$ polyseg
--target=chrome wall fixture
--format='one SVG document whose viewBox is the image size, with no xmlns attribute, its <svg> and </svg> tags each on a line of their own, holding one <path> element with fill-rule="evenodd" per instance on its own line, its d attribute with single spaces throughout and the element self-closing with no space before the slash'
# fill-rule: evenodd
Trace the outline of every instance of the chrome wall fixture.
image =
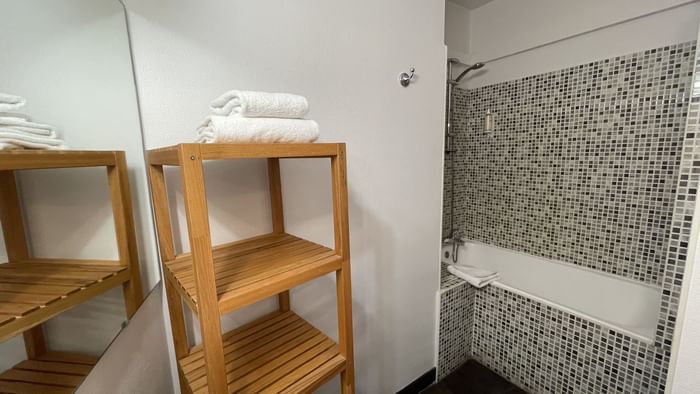
<svg viewBox="0 0 700 394">
<path fill-rule="evenodd" d="M 414 66 L 409 69 L 410 74 L 405 72 L 401 73 L 399 76 L 399 81 L 400 85 L 404 87 L 408 87 L 414 76 L 415 70 Z"/>
</svg>

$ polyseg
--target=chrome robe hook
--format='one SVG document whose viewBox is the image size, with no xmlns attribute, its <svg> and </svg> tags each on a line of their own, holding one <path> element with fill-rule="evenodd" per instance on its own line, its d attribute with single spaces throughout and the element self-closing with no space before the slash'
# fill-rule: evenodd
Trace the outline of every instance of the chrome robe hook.
<svg viewBox="0 0 700 394">
<path fill-rule="evenodd" d="M 404 72 L 399 75 L 399 79 L 400 85 L 404 87 L 408 87 L 414 75 L 415 70 L 414 66 L 409 69 L 410 74 Z"/>
</svg>

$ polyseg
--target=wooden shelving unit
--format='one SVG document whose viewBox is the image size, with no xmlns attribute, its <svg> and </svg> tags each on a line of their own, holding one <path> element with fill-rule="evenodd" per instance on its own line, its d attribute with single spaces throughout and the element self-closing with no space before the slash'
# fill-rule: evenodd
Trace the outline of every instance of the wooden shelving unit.
<svg viewBox="0 0 700 394">
<path fill-rule="evenodd" d="M 0 151 L 0 219 L 9 262 L 0 264 L 0 343 L 22 332 L 28 359 L 0 375 L 0 392 L 72 392 L 95 362 L 90 357 L 74 354 L 50 352 L 47 348 L 41 326 L 43 322 L 120 284 L 123 288 L 127 317 L 131 318 L 143 301 L 127 172 L 124 151 Z M 56 259 L 32 257 L 29 251 L 15 172 L 22 170 L 72 168 L 80 167 L 106 167 L 116 232 L 119 260 Z M 33 390 L 43 382 L 42 390 Z"/>
<path fill-rule="evenodd" d="M 175 146 L 149 151 L 149 175 L 167 296 L 182 391 L 186 393 L 280 393 L 310 392 L 337 374 L 341 374 L 341 392 L 354 394 L 354 375 L 345 144 L 181 144 Z M 202 163 L 207 160 L 267 158 L 273 233 L 216 246 L 212 246 Z M 332 175 L 335 245 L 333 249 L 285 233 L 279 161 L 284 158 L 330 158 Z M 336 271 L 339 337 L 337 344 L 290 310 L 289 288 Z M 190 253 L 175 254 L 163 165 L 180 166 L 191 249 Z M 221 332 L 220 315 L 276 295 L 279 303 L 279 311 L 227 333 Z M 186 333 L 183 312 L 183 300 L 199 318 L 203 344 L 190 348 Z"/>
</svg>

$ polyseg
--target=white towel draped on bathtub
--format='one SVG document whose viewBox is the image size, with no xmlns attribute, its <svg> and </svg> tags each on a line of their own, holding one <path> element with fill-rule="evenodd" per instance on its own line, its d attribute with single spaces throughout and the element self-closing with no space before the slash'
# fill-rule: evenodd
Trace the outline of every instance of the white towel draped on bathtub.
<svg viewBox="0 0 700 394">
<path fill-rule="evenodd" d="M 301 119 L 306 115 L 309 109 L 308 101 L 305 97 L 286 93 L 272 93 L 252 91 L 230 90 L 211 102 L 210 109 L 214 115 L 225 116 L 279 118 Z"/>
<path fill-rule="evenodd" d="M 318 124 L 314 120 L 270 118 L 250 118 L 230 117 L 210 115 L 198 129 L 198 142 L 203 143 L 306 143 L 315 141 L 320 135 Z"/>
<path fill-rule="evenodd" d="M 499 279 L 500 279 L 500 275 L 496 272 L 487 270 L 465 265 L 455 264 L 450 264 L 447 268 L 450 273 L 464 280 L 470 284 L 478 288 L 482 288 Z"/>
</svg>

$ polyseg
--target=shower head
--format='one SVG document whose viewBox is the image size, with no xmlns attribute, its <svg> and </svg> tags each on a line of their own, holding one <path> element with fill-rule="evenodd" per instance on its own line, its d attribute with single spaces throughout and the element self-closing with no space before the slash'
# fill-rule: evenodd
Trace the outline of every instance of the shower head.
<svg viewBox="0 0 700 394">
<path fill-rule="evenodd" d="M 484 63 L 478 62 L 472 65 L 464 65 L 468 67 L 454 79 L 449 80 L 448 82 L 453 85 L 455 85 L 459 84 L 462 79 L 471 71 L 481 69 L 484 65 Z M 460 62 L 460 64 L 464 64 L 462 63 Z"/>
</svg>

